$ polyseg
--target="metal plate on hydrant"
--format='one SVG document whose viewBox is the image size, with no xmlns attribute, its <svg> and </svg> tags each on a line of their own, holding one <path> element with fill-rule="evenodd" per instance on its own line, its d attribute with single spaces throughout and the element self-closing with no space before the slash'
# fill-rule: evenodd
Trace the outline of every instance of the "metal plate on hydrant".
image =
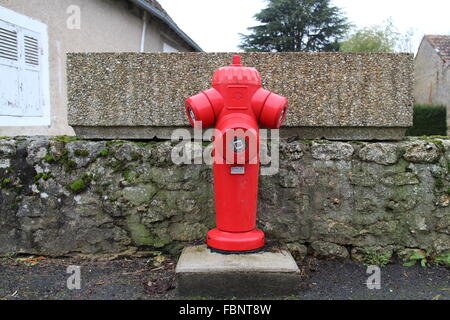
<svg viewBox="0 0 450 320">
<path fill-rule="evenodd" d="M 241 175 L 245 174 L 245 167 L 231 167 L 231 174 L 236 175 Z"/>
</svg>

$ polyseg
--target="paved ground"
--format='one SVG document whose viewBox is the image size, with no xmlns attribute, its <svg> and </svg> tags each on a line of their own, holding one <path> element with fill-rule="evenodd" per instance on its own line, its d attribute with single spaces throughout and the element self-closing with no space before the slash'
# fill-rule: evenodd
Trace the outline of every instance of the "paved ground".
<svg viewBox="0 0 450 320">
<path fill-rule="evenodd" d="M 303 268 L 307 270 L 307 277 L 305 288 L 300 295 L 300 299 L 308 300 L 311 299 L 353 299 L 358 300 L 375 299 L 379 300 L 383 299 L 394 300 L 400 299 L 411 300 L 450 300 L 450 269 L 448 268 L 435 266 L 424 268 L 418 265 L 411 267 L 405 267 L 398 261 L 388 265 L 381 269 L 381 290 L 368 290 L 366 282 L 370 274 L 366 274 L 367 268 L 361 264 L 356 262 L 347 260 L 341 261 L 323 261 L 312 259 L 308 261 L 303 264 Z"/>
<path fill-rule="evenodd" d="M 151 259 L 124 259 L 112 261 L 90 261 L 74 259 L 46 259 L 23 257 L 2 257 L 0 261 L 0 299 L 6 300 L 39 299 L 176 299 L 174 276 L 175 261 L 168 258 L 160 266 Z M 404 299 L 450 300 L 450 269 L 443 267 L 433 267 L 423 268 L 419 266 L 405 267 L 398 263 L 389 264 L 381 270 L 381 290 L 368 290 L 365 284 L 367 278 L 366 267 L 352 261 L 330 261 L 308 258 L 299 264 L 304 280 L 298 296 L 288 297 L 290 299 Z M 81 267 L 81 290 L 67 290 L 67 280 L 70 276 L 66 271 L 68 265 L 76 265 Z"/>
</svg>

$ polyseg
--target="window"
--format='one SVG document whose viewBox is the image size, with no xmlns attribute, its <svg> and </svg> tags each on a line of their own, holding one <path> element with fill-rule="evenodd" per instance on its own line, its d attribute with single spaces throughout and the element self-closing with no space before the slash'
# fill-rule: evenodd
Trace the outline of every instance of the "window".
<svg viewBox="0 0 450 320">
<path fill-rule="evenodd" d="M 48 61 L 48 46 L 47 25 L 0 6 L 0 126 L 50 126 L 50 119 Z"/>
</svg>

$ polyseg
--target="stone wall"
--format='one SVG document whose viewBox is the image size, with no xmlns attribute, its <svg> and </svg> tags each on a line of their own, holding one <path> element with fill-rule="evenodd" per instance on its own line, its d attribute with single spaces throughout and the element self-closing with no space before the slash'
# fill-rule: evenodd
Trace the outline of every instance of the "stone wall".
<svg viewBox="0 0 450 320">
<path fill-rule="evenodd" d="M 355 140 L 401 140 L 407 128 L 413 125 L 413 54 L 361 53 L 241 53 L 243 65 L 256 68 L 261 74 L 264 88 L 289 98 L 289 111 L 282 134 L 310 139 Z M 213 74 L 217 68 L 231 64 L 232 53 L 176 53 L 172 54 L 110 53 L 68 53 L 68 76 L 69 122 L 79 137 L 101 139 L 151 139 L 155 136 L 162 139 L 170 138 L 173 128 L 189 125 L 184 110 L 185 98 L 210 88 Z"/>
<path fill-rule="evenodd" d="M 119 141 L 84 141 L 66 138 L 33 138 L 0 139 L 0 253 L 17 252 L 54 256 L 71 255 L 134 253 L 144 250 L 167 250 L 173 252 L 188 242 L 203 239 L 208 229 L 214 227 L 214 207 L 211 168 L 206 165 L 174 165 L 170 159 L 172 147 L 171 142 L 138 143 Z M 367 250 L 401 254 L 416 247 L 436 255 L 450 251 L 450 140 L 437 139 L 425 140 L 413 139 L 392 143 L 306 141 L 294 140 L 281 142 L 281 167 L 278 175 L 261 177 L 258 223 L 266 232 L 269 239 L 281 240 L 297 253 L 304 254 L 307 250 L 325 255 L 352 256 L 356 258 Z"/>
</svg>

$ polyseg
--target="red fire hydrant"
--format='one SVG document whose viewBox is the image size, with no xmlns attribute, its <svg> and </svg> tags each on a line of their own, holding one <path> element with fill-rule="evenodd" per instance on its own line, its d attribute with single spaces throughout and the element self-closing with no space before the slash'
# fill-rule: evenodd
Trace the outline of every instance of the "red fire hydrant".
<svg viewBox="0 0 450 320">
<path fill-rule="evenodd" d="M 216 228 L 207 233 L 207 243 L 210 248 L 220 251 L 231 252 L 241 252 L 252 251 L 262 248 L 265 242 L 263 232 L 256 228 L 256 220 L 258 185 L 258 180 L 260 165 L 259 128 L 258 124 L 271 129 L 278 129 L 282 124 L 286 115 L 288 102 L 286 98 L 261 88 L 261 76 L 255 68 L 240 66 L 240 56 L 234 56 L 232 66 L 219 68 L 214 74 L 212 82 L 213 88 L 186 99 L 186 112 L 192 126 L 204 129 L 215 125 L 215 130 L 213 146 L 213 163 L 216 217 Z"/>
</svg>

